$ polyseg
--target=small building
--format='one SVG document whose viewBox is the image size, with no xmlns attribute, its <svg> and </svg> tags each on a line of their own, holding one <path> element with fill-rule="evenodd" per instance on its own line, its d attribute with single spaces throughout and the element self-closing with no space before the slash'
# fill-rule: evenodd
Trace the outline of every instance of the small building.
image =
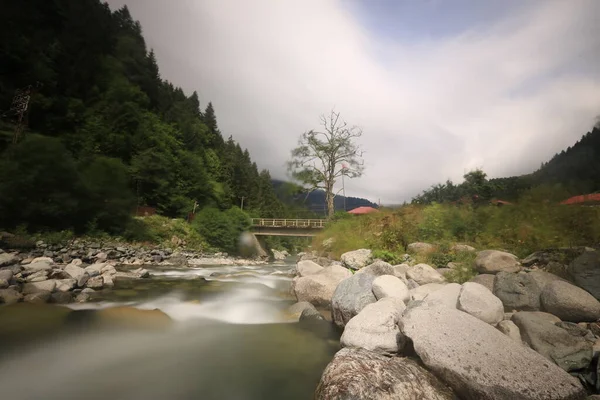
<svg viewBox="0 0 600 400">
<path fill-rule="evenodd" d="M 358 215 L 368 214 L 376 212 L 379 212 L 379 210 L 375 208 L 372 207 L 362 206 L 349 211 L 348 212 L 349 214 Z"/>
</svg>

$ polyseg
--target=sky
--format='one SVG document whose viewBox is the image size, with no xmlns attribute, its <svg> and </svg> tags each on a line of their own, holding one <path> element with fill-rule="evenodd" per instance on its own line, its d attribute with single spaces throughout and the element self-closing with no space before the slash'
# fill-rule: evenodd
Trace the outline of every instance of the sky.
<svg viewBox="0 0 600 400">
<path fill-rule="evenodd" d="M 148 47 L 155 50 L 162 76 L 190 94 L 196 89 L 203 107 L 212 100 L 223 136 L 231 136 L 248 149 L 259 167 L 269 169 L 273 177 L 286 178 L 285 164 L 302 133 L 319 127 L 319 116 L 335 109 L 348 124 L 361 126 L 363 133 L 359 143 L 364 151 L 365 172 L 361 178 L 345 181 L 346 194 L 390 205 L 407 201 L 431 185 L 450 179 L 460 183 L 465 172 L 480 167 L 492 178 L 532 172 L 559 151 L 571 145 L 591 129 L 600 111 L 600 0 L 507 0 L 499 1 L 461 0 L 176 0 L 108 0 L 113 9 L 127 4 L 134 19 L 140 20 Z"/>
</svg>

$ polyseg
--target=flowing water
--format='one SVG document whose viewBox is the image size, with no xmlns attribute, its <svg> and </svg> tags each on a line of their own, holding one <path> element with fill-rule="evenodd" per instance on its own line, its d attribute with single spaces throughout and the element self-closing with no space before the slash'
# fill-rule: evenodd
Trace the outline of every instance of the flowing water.
<svg viewBox="0 0 600 400">
<path fill-rule="evenodd" d="M 241 399 L 311 399 L 322 371 L 338 347 L 336 333 L 328 329 L 319 329 L 294 322 L 285 310 L 293 302 L 289 295 L 292 265 L 265 265 L 260 266 L 227 266 L 192 268 L 153 268 L 150 280 L 122 282 L 93 302 L 60 307 L 20 305 L 0 308 L 0 398 L 9 400 L 50 399 Z M 81 311 L 81 309 L 105 309 L 118 306 L 128 306 L 140 309 L 160 309 L 175 322 L 159 329 L 131 329 L 93 324 L 94 318 L 80 318 L 77 324 L 68 324 L 73 315 L 98 315 L 98 311 Z"/>
</svg>

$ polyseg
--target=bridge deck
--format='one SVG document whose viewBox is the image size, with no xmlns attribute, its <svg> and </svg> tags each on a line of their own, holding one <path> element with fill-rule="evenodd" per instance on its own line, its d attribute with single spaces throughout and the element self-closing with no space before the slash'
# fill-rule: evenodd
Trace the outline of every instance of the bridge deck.
<svg viewBox="0 0 600 400">
<path fill-rule="evenodd" d="M 285 228 L 294 229 L 298 228 L 309 229 L 321 229 L 325 227 L 326 219 L 275 219 L 257 218 L 253 218 L 252 221 L 252 226 L 256 228 Z"/>
</svg>

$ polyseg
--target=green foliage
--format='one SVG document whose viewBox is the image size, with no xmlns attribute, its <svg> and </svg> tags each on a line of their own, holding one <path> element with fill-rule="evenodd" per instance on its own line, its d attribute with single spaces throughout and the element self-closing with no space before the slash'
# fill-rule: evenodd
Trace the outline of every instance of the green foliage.
<svg viewBox="0 0 600 400">
<path fill-rule="evenodd" d="M 327 227 L 313 242 L 314 248 L 321 249 L 324 238 L 335 238 L 332 248 L 327 250 L 336 256 L 365 246 L 375 250 L 388 252 L 392 254 L 401 254 L 409 243 L 421 241 L 437 244 L 437 250 L 424 256 L 421 261 L 443 268 L 449 261 L 456 262 L 463 254 L 448 251 L 451 243 L 465 243 L 481 249 L 503 249 L 522 257 L 540 249 L 576 246 L 593 246 L 600 242 L 600 207 L 566 206 L 537 199 L 551 196 L 551 189 L 538 188 L 522 195 L 523 200 L 512 206 L 481 206 L 437 204 L 427 206 L 407 205 L 393 211 L 374 214 L 357 218 L 332 221 Z M 462 274 L 469 275 L 470 269 Z"/>
<path fill-rule="evenodd" d="M 478 274 L 474 267 L 474 261 L 477 253 L 471 252 L 462 252 L 458 252 L 454 254 L 452 262 L 455 264 L 455 268 L 447 274 L 445 276 L 448 281 L 457 283 L 461 284 L 468 281 L 472 278 Z"/>
<path fill-rule="evenodd" d="M 248 215 L 240 209 L 236 207 L 223 211 L 210 207 L 202 209 L 196 216 L 193 225 L 198 231 L 208 242 L 212 246 L 216 248 L 222 249 L 230 253 L 237 253 L 238 249 L 238 242 L 241 234 L 250 228 L 250 220 Z"/>
<path fill-rule="evenodd" d="M 31 100 L 28 121 L 30 130 L 45 135 L 41 137 L 25 132 L 31 138 L 15 146 L 9 145 L 15 121 L 3 120 L 0 126 L 0 225 L 9 228 L 25 223 L 30 230 L 74 229 L 78 232 L 143 235 L 129 217 L 135 199 L 139 205 L 155 207 L 159 213 L 171 217 L 187 217 L 197 203 L 198 207 L 215 206 L 226 208 L 239 204 L 243 196 L 245 210 L 264 217 L 282 217 L 287 211 L 275 195 L 267 170 L 260 172 L 248 153 L 230 138 L 226 144 L 218 127 L 215 107 L 209 102 L 203 114 L 196 91 L 188 97 L 181 89 L 162 79 L 154 52 L 147 49 L 140 24 L 133 19 L 127 7 L 113 11 L 99 0 L 63 1 L 32 0 L 25 3 L 17 0 L 7 0 L 0 8 L 0 23 L 4 34 L 0 49 L 0 65 L 4 66 L 0 80 L 0 109 L 9 110 L 15 89 L 39 82 Z"/>
<path fill-rule="evenodd" d="M 393 265 L 395 265 L 399 264 L 403 262 L 403 255 L 388 250 L 384 250 L 379 249 L 372 251 L 372 258 L 375 259 L 379 259 L 389 263 Z"/>
<path fill-rule="evenodd" d="M 167 247 L 174 248 L 180 246 L 190 249 L 205 250 L 208 246 L 205 240 L 192 225 L 181 219 L 173 219 L 157 215 L 146 217 L 137 217 L 132 219 L 127 226 L 123 234 L 124 238 L 129 241 L 157 244 Z"/>
</svg>

